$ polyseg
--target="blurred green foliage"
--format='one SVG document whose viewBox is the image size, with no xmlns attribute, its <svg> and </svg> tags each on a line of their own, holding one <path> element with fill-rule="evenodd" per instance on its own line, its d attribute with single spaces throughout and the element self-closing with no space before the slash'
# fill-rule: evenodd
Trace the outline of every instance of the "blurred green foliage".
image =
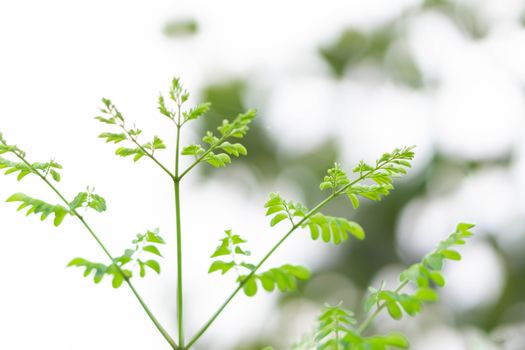
<svg viewBox="0 0 525 350">
<path fill-rule="evenodd" d="M 401 34 L 397 28 L 396 23 L 392 23 L 369 32 L 365 32 L 350 28 L 344 31 L 336 41 L 321 48 L 320 53 L 322 57 L 328 64 L 332 72 L 336 78 L 342 79 L 347 72 L 364 64 L 372 65 L 374 68 L 379 69 L 382 74 L 396 82 L 414 88 L 420 88 L 423 86 L 422 75 L 407 47 L 399 40 Z"/>
<path fill-rule="evenodd" d="M 164 35 L 169 38 L 173 38 L 190 37 L 197 34 L 199 30 L 199 26 L 198 22 L 194 19 L 175 19 L 170 21 L 169 21 L 164 25 L 163 30 Z"/>
<path fill-rule="evenodd" d="M 442 13 L 448 17 L 465 35 L 471 39 L 476 40 L 484 38 L 488 35 L 490 29 L 487 20 L 483 18 L 479 10 L 475 5 L 475 3 L 461 3 L 449 0 L 426 0 L 423 4 L 422 11 L 434 10 Z"/>
</svg>

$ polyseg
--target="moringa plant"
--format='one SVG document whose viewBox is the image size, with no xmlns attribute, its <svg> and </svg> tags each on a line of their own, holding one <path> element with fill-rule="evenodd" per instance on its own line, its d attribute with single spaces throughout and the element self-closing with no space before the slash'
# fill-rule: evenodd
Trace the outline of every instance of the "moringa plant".
<svg viewBox="0 0 525 350">
<path fill-rule="evenodd" d="M 224 120 L 215 131 L 207 131 L 201 142 L 183 146 L 181 142 L 181 133 L 187 124 L 205 115 L 210 108 L 210 103 L 202 103 L 190 109 L 186 105 L 190 96 L 176 77 L 172 82 L 168 100 L 161 95 L 158 100 L 158 110 L 176 130 L 174 170 L 165 166 L 156 155 L 167 148 L 162 139 L 155 135 L 151 141 L 142 141 L 140 128 L 129 127 L 123 115 L 109 99 L 102 99 L 101 115 L 95 118 L 111 129 L 98 135 L 107 142 L 122 145 L 114 152 L 120 157 L 131 157 L 135 162 L 148 157 L 173 183 L 175 205 L 177 266 L 177 332 L 175 336 L 161 325 L 132 283 L 138 276 L 145 277 L 148 271 L 161 273 L 161 266 L 157 259 L 161 257 L 161 247 L 166 244 L 158 229 L 152 229 L 137 235 L 123 254 L 115 255 L 109 251 L 87 221 L 86 214 L 89 210 L 101 213 L 106 210 L 106 201 L 90 187 L 70 199 L 58 189 L 62 166 L 53 160 L 45 163 L 32 162 L 20 147 L 8 143 L 0 133 L 0 155 L 0 168 L 6 169 L 4 174 L 15 174 L 18 182 L 29 175 L 38 177 L 57 197 L 58 204 L 49 203 L 22 193 L 14 193 L 6 202 L 18 203 L 18 211 L 26 210 L 26 215 L 35 214 L 42 220 L 51 217 L 56 227 L 69 217 L 79 221 L 107 256 L 107 261 L 97 262 L 81 257 L 73 258 L 67 266 L 82 268 L 84 277 L 91 277 L 96 284 L 107 278 L 115 289 L 127 285 L 149 318 L 172 349 L 183 350 L 192 348 L 232 301 L 241 291 L 251 297 L 261 290 L 286 292 L 296 290 L 299 283 L 309 279 L 310 271 L 304 266 L 289 264 L 263 269 L 263 265 L 295 231 L 307 231 L 312 239 L 338 245 L 352 237 L 361 240 L 365 238 L 364 230 L 359 224 L 342 217 L 333 217 L 320 212 L 328 203 L 339 197 L 347 197 L 353 209 L 358 209 L 361 200 L 379 201 L 391 192 L 394 179 L 406 173 L 414 156 L 413 147 L 400 148 L 384 154 L 372 165 L 362 161 L 353 168 L 351 177 L 337 163 L 329 170 L 320 185 L 320 190 L 327 191 L 326 198 L 310 209 L 298 202 L 286 199 L 277 193 L 271 193 L 264 205 L 271 227 L 288 225 L 287 231 L 259 261 L 250 260 L 251 253 L 245 246 L 247 241 L 233 230 L 226 230 L 217 247 L 211 254 L 211 262 L 208 272 L 226 274 L 232 271 L 237 275 L 236 285 L 232 292 L 195 334 L 186 339 L 184 320 L 182 240 L 181 195 L 180 184 L 196 166 L 206 163 L 216 168 L 225 167 L 235 158 L 247 155 L 247 149 L 239 142 L 247 133 L 256 113 L 254 109 L 240 114 L 232 120 Z M 463 244 L 473 225 L 459 224 L 456 231 L 418 264 L 413 265 L 401 274 L 399 286 L 395 290 L 373 289 L 364 306 L 369 316 L 358 325 L 353 313 L 338 305 L 325 307 L 319 319 L 317 330 L 302 341 L 294 345 L 294 349 L 375 350 L 408 347 L 408 341 L 400 334 L 366 336 L 365 331 L 379 313 L 386 309 L 392 318 L 399 319 L 405 313 L 412 316 L 419 312 L 423 304 L 437 300 L 437 294 L 433 287 L 445 285 L 441 271 L 444 259 L 459 260 L 460 256 L 451 246 Z M 414 286 L 412 292 L 402 294 L 402 290 L 408 283 Z M 187 158 L 186 165 L 182 166 L 182 157 Z"/>
</svg>

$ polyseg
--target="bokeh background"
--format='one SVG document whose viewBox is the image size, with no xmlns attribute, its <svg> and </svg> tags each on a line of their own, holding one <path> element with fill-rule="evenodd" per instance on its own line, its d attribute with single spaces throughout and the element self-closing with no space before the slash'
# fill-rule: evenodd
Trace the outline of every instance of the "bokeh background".
<svg viewBox="0 0 525 350">
<path fill-rule="evenodd" d="M 248 239 L 257 260 L 283 235 L 284 228 L 270 229 L 262 207 L 268 192 L 275 191 L 313 207 L 323 196 L 317 187 L 326 169 L 337 160 L 349 171 L 359 159 L 371 160 L 397 146 L 418 145 L 414 168 L 407 177 L 397 182 L 396 191 L 381 203 L 364 203 L 356 213 L 344 200 L 328 207 L 327 213 L 351 218 L 363 224 L 368 236 L 364 242 L 350 241 L 338 247 L 310 240 L 306 232 L 297 232 L 267 264 L 268 268 L 285 262 L 306 264 L 315 274 L 297 293 L 282 295 L 261 293 L 254 298 L 239 296 L 199 342 L 195 349 L 259 349 L 268 344 L 283 350 L 311 328 L 322 304 L 342 301 L 362 318 L 362 301 L 368 285 L 394 285 L 396 274 L 429 250 L 460 221 L 476 223 L 476 237 L 462 250 L 464 261 L 446 266 L 447 284 L 440 304 L 427 307 L 418 317 L 394 322 L 382 317 L 373 325 L 377 331 L 402 330 L 410 336 L 413 350 L 524 349 L 525 313 L 525 96 L 525 3 L 521 0 L 456 0 L 198 1 L 0 1 L 0 127 L 8 141 L 20 145 L 34 162 L 54 158 L 64 166 L 61 188 L 70 198 L 90 184 L 108 200 L 109 212 L 88 217 L 113 252 L 121 252 L 138 231 L 159 227 L 169 245 L 164 251 L 163 273 L 137 282 L 147 301 L 171 331 L 175 332 L 176 278 L 173 202 L 169 180 L 146 159 L 136 164 L 113 155 L 114 148 L 96 137 L 108 128 L 94 121 L 102 97 L 108 97 L 147 135 L 158 134 L 172 147 L 174 131 L 156 109 L 158 93 L 167 91 L 172 76 L 180 76 L 192 94 L 191 102 L 212 101 L 214 110 L 200 122 L 184 130 L 184 143 L 197 140 L 204 131 L 248 108 L 257 108 L 260 114 L 246 141 L 250 156 L 222 170 L 200 167 L 183 186 L 183 209 L 186 315 L 189 336 L 207 319 L 234 287 L 234 278 L 207 275 L 208 259 L 224 229 L 230 228 Z M 75 256 L 102 261 L 105 257 L 73 218 L 57 229 L 35 217 L 25 218 L 10 203 L 1 206 L 0 349 L 168 349 L 127 289 L 113 290 L 107 282 L 97 286 L 82 277 L 81 271 L 64 267 Z M 29 176 L 21 184 L 7 176 L 0 181 L 1 199 L 19 190 L 55 203 L 51 192 Z M 174 164 L 171 149 L 160 156 L 168 164 Z"/>
</svg>

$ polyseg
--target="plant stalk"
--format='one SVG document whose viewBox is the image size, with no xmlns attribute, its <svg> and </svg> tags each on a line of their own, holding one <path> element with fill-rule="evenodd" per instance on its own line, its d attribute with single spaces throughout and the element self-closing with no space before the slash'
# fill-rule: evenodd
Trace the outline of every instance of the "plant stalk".
<svg viewBox="0 0 525 350">
<path fill-rule="evenodd" d="M 183 311 L 184 306 L 183 299 L 183 282 L 182 259 L 182 230 L 181 226 L 180 183 L 181 177 L 179 177 L 180 130 L 182 126 L 180 122 L 181 112 L 179 103 L 178 108 L 178 121 L 176 124 L 177 128 L 176 141 L 175 169 L 174 186 L 175 206 L 176 222 L 177 250 L 177 312 L 178 334 L 178 340 L 180 348 L 184 350 L 184 316 Z"/>
<path fill-rule="evenodd" d="M 175 181 L 174 184 L 175 197 L 176 215 L 177 237 L 177 269 L 178 273 L 177 282 L 177 318 L 178 322 L 179 344 L 181 344 L 181 349 L 183 349 L 184 340 L 183 313 L 183 293 L 182 258 L 182 236 L 181 231 L 180 208 L 180 181 Z"/>
</svg>

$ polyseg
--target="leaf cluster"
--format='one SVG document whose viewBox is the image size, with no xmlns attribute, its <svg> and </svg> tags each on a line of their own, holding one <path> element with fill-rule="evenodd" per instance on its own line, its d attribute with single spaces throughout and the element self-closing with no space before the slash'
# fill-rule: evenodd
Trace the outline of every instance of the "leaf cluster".
<svg viewBox="0 0 525 350">
<path fill-rule="evenodd" d="M 297 290 L 297 284 L 299 280 L 309 280 L 311 273 L 305 266 L 286 264 L 279 267 L 271 268 L 265 272 L 239 276 L 238 281 L 242 285 L 244 293 L 248 296 L 255 296 L 258 290 L 258 283 L 265 290 L 268 292 L 274 291 L 276 286 L 280 292 L 289 292 Z"/>
<path fill-rule="evenodd" d="M 7 169 L 4 173 L 6 175 L 11 174 L 18 173 L 17 178 L 18 182 L 26 176 L 30 174 L 36 174 L 35 170 L 41 171 L 44 177 L 50 174 L 54 181 L 59 182 L 61 178 L 60 174 L 57 170 L 62 169 L 62 166 L 53 160 L 45 163 L 33 163 L 29 165 L 23 162 L 14 162 L 4 158 L 0 156 L 0 169 Z"/>
<path fill-rule="evenodd" d="M 364 336 L 363 332 L 372 320 L 385 308 L 391 317 L 396 320 L 401 318 L 404 312 L 412 317 L 420 312 L 424 304 L 438 300 L 438 295 L 433 286 L 444 287 L 445 281 L 441 272 L 444 260 L 458 260 L 462 257 L 457 251 L 452 249 L 455 246 L 465 244 L 465 239 L 472 235 L 471 229 L 474 225 L 460 223 L 448 238 L 440 242 L 436 249 L 424 257 L 421 262 L 413 265 L 400 274 L 400 286 L 395 290 L 384 290 L 384 284 L 378 289 L 370 288 L 372 294 L 365 300 L 364 307 L 367 314 L 375 307 L 375 312 L 359 325 L 351 311 L 345 309 L 340 305 L 332 306 L 326 305 L 319 318 L 317 326 L 313 339 L 306 337 L 304 341 L 297 344 L 294 349 L 307 350 L 311 349 L 356 350 L 385 350 L 393 348 L 406 349 L 409 345 L 407 339 L 402 334 L 396 333 L 385 335 Z M 401 293 L 401 289 L 409 283 L 413 283 L 416 287 L 413 293 Z"/>
<path fill-rule="evenodd" d="M 217 134 L 208 130 L 202 140 L 207 146 L 199 144 L 191 144 L 183 148 L 181 154 L 187 156 L 194 156 L 197 163 L 204 161 L 215 167 L 223 167 L 232 162 L 230 156 L 238 157 L 247 155 L 247 149 L 241 143 L 232 141 L 234 139 L 240 139 L 244 137 L 248 131 L 250 124 L 256 115 L 256 111 L 252 109 L 246 112 L 240 114 L 230 122 L 226 118 L 217 129 L 219 133 Z"/>
<path fill-rule="evenodd" d="M 100 213 L 106 211 L 107 207 L 105 199 L 99 195 L 93 193 L 94 188 L 88 187 L 86 192 L 82 192 L 78 193 L 74 199 L 69 204 L 70 210 L 76 210 L 80 208 L 85 208 L 85 209 L 89 208 L 94 210 Z"/>
<path fill-rule="evenodd" d="M 348 240 L 350 234 L 362 241 L 365 237 L 364 229 L 356 222 L 345 219 L 347 218 L 327 216 L 321 213 L 316 213 L 310 217 L 304 226 L 309 228 L 312 240 L 316 240 L 320 238 L 327 243 L 332 242 L 337 245 Z"/>
<path fill-rule="evenodd" d="M 284 200 L 282 196 L 277 193 L 270 193 L 269 199 L 263 207 L 267 208 L 266 216 L 273 216 L 269 225 L 274 226 L 287 219 L 295 226 L 296 224 L 294 219 L 298 218 L 300 220 L 298 223 L 300 227 L 309 229 L 313 240 L 318 240 L 320 237 L 325 243 L 332 242 L 337 245 L 349 239 L 349 234 L 361 240 L 364 239 L 365 235 L 363 228 L 357 223 L 341 217 L 334 217 L 325 215 L 319 212 L 313 214 L 302 204 L 298 202 Z"/>
<path fill-rule="evenodd" d="M 441 271 L 445 260 L 452 260 L 456 261 L 461 259 L 460 253 L 453 249 L 454 246 L 465 244 L 465 239 L 472 235 L 470 229 L 474 226 L 470 224 L 461 223 L 456 226 L 456 231 L 446 239 L 439 243 L 436 249 L 424 257 L 421 262 L 412 265 L 407 269 L 401 273 L 399 279 L 403 286 L 411 282 L 415 287 L 415 291 L 409 294 L 400 292 L 399 290 L 392 291 L 371 289 L 372 292 L 365 304 L 365 311 L 370 311 L 373 306 L 381 307 L 383 304 L 392 318 L 397 319 L 402 318 L 403 311 L 410 316 L 414 316 L 421 311 L 423 304 L 436 301 L 440 298 L 434 287 L 445 287 L 445 279 Z"/>
<path fill-rule="evenodd" d="M 394 179 L 407 173 L 407 169 L 411 167 L 411 161 L 414 157 L 413 146 L 411 147 L 397 148 L 389 153 L 385 153 L 378 159 L 373 166 L 363 161 L 353 168 L 352 173 L 359 175 L 358 180 L 345 187 L 343 187 L 354 208 L 359 208 L 359 196 L 374 201 L 380 201 L 383 197 L 387 196 L 394 187 L 393 184 Z M 365 183 L 365 180 L 371 181 L 372 184 Z"/>
<path fill-rule="evenodd" d="M 298 202 L 290 201 L 285 200 L 280 194 L 273 192 L 275 193 L 270 193 L 269 198 L 264 206 L 267 210 L 266 212 L 266 216 L 272 216 L 270 224 L 272 227 L 284 220 L 287 219 L 295 226 L 294 218 L 304 218 L 308 212 L 308 210 L 305 206 Z"/>
<path fill-rule="evenodd" d="M 146 156 L 153 156 L 156 150 L 166 149 L 166 146 L 164 142 L 159 136 L 155 135 L 151 141 L 141 144 L 138 140 L 139 135 L 142 134 L 142 130 L 135 127 L 133 128 L 128 128 L 125 123 L 125 119 L 122 114 L 112 102 L 111 100 L 104 98 L 102 100 L 104 107 L 99 110 L 105 116 L 97 116 L 96 119 L 103 123 L 119 127 L 120 131 L 118 132 L 103 132 L 97 137 L 105 139 L 106 143 L 112 143 L 117 144 L 126 140 L 134 145 L 131 147 L 120 147 L 116 149 L 115 154 L 124 157 L 132 156 L 134 161 L 135 162 Z"/>
<path fill-rule="evenodd" d="M 151 269 L 157 273 L 161 271 L 160 265 L 155 259 L 148 257 L 154 255 L 162 258 L 158 245 L 166 244 L 164 240 L 159 234 L 158 228 L 154 230 L 149 230 L 143 234 L 137 234 L 136 238 L 131 242 L 135 245 L 130 249 L 126 249 L 123 254 L 115 258 L 112 263 L 108 265 L 97 262 L 93 262 L 83 258 L 78 257 L 71 260 L 67 266 L 85 267 L 83 277 L 88 277 L 94 271 L 93 278 L 95 283 L 99 284 L 106 275 L 112 277 L 112 287 L 119 288 L 125 280 L 133 278 L 133 269 L 139 268 L 139 277 L 145 277 L 147 268 Z M 145 253 L 149 255 L 146 259 L 142 258 Z"/>
<path fill-rule="evenodd" d="M 333 168 L 330 169 L 326 172 L 328 173 L 324 178 L 323 182 L 319 185 L 321 190 L 330 189 L 335 193 L 339 189 L 344 186 L 349 184 L 350 181 L 346 173 L 341 169 L 339 164 L 335 163 Z"/>
<path fill-rule="evenodd" d="M 408 348 L 408 341 L 403 335 L 396 333 L 392 333 L 387 335 L 366 337 L 360 335 L 355 327 L 357 323 L 353 312 L 344 308 L 341 305 L 331 306 L 327 304 L 318 319 L 318 329 L 315 337 L 316 345 L 315 349 L 324 350 L 385 350 L 393 348 L 404 349 Z"/>
<path fill-rule="evenodd" d="M 184 111 L 181 110 L 182 106 L 189 100 L 190 94 L 183 86 L 179 78 L 173 78 L 169 93 L 169 98 L 175 106 L 175 108 L 169 108 L 163 95 L 159 95 L 158 102 L 158 109 L 161 114 L 167 117 L 179 127 L 180 127 L 189 121 L 196 120 L 205 115 L 209 111 L 211 104 L 207 102 L 201 103 L 194 107 Z"/>
<path fill-rule="evenodd" d="M 246 241 L 238 235 L 231 232 L 231 230 L 225 230 L 226 237 L 222 238 L 219 245 L 211 256 L 212 259 L 228 256 L 226 260 L 217 260 L 213 261 L 207 273 L 212 273 L 218 271 L 223 275 L 232 269 L 236 270 L 238 276 L 237 281 L 243 289 L 244 293 L 248 296 L 254 296 L 258 290 L 259 283 L 265 291 L 272 292 L 276 288 L 282 292 L 293 291 L 297 289 L 297 280 L 308 280 L 310 276 L 309 270 L 302 266 L 286 264 L 279 267 L 272 268 L 264 272 L 260 273 L 255 272 L 256 266 L 238 258 L 250 256 L 251 252 L 241 247 Z M 241 270 L 247 272 L 242 274 Z"/>
<path fill-rule="evenodd" d="M 242 267 L 252 270 L 252 266 L 244 262 L 238 262 L 238 256 L 247 256 L 251 255 L 251 252 L 242 248 L 241 245 L 247 242 L 238 235 L 233 233 L 230 229 L 225 231 L 226 236 L 220 240 L 220 244 L 211 256 L 212 259 L 227 256 L 229 261 L 219 260 L 213 261 L 207 273 L 212 273 L 216 271 L 221 271 L 222 275 L 226 274 L 232 268 L 238 269 Z"/>
<path fill-rule="evenodd" d="M 54 220 L 53 222 L 55 226 L 59 226 L 69 212 L 66 208 L 60 205 L 56 205 L 50 204 L 42 200 L 33 198 L 29 196 L 22 193 L 15 193 L 8 198 L 5 202 L 22 202 L 17 209 L 17 212 L 25 208 L 28 208 L 26 215 L 27 216 L 31 214 L 40 214 L 40 219 L 43 221 L 52 214 L 54 215 Z"/>
</svg>

